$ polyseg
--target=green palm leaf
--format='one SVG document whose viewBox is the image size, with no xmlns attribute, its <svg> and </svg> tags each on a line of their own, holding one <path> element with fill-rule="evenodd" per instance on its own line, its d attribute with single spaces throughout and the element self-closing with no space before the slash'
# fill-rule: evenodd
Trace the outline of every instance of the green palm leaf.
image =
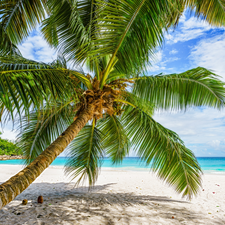
<svg viewBox="0 0 225 225">
<path fill-rule="evenodd" d="M 190 198 L 194 195 L 196 195 L 201 185 L 201 170 L 199 165 L 194 155 L 190 150 L 186 148 L 181 140 L 178 135 L 174 132 L 164 127 L 158 123 L 154 121 L 151 117 L 139 109 L 136 108 L 129 112 L 124 114 L 122 118 L 124 128 L 127 132 L 128 136 L 130 139 L 134 149 L 141 158 L 147 165 L 151 165 L 152 170 L 158 173 L 159 177 L 164 180 L 169 184 L 175 187 L 176 191 Z"/>
<path fill-rule="evenodd" d="M 78 71 L 67 69 L 65 58 L 60 54 L 56 60 L 50 64 L 42 63 L 27 59 L 19 55 L 0 56 L 0 99 L 6 107 L 3 109 L 11 111 L 11 117 L 13 118 L 14 111 L 20 114 L 24 111 L 29 114 L 30 106 L 38 107 L 45 102 L 52 101 L 58 99 L 65 99 L 69 97 L 76 99 L 79 94 L 75 88 L 79 89 L 85 87 L 90 89 L 92 86 L 86 75 Z"/>
<path fill-rule="evenodd" d="M 210 71 L 200 67 L 178 74 L 164 75 L 150 76 L 146 76 L 135 79 L 135 82 L 133 92 L 136 95 L 140 98 L 146 100 L 151 101 L 153 105 L 157 108 L 166 109 L 185 109 L 191 106 L 208 106 L 213 107 L 220 108 L 224 106 L 225 95 L 224 86 L 225 83 L 220 80 L 218 76 Z"/>
<path fill-rule="evenodd" d="M 28 36 L 30 31 L 34 28 L 35 28 L 38 22 L 39 24 L 44 17 L 45 17 L 46 1 L 44 0 L 1 0 L 0 3 L 0 12 L 1 26 L 2 24 L 4 30 L 7 34 L 13 44 L 17 44 L 21 42 L 24 38 Z"/>
<path fill-rule="evenodd" d="M 50 64 L 51 67 L 56 68 L 67 69 L 67 62 L 64 56 L 63 55 L 63 54 L 58 53 L 57 58 L 58 59 L 56 59 L 51 63 Z"/>
<path fill-rule="evenodd" d="M 25 157 L 25 163 L 28 164 L 30 163 L 48 147 L 57 137 L 61 135 L 64 131 L 73 121 L 74 114 L 75 114 L 73 105 L 70 104 L 70 101 L 64 103 L 59 103 L 51 105 L 47 105 L 43 110 L 33 111 L 35 112 L 30 113 L 29 120 L 25 117 L 22 122 L 19 128 L 20 133 L 17 137 L 17 144 L 22 150 Z"/>
<path fill-rule="evenodd" d="M 122 125 L 118 116 L 114 115 L 110 116 L 106 114 L 105 118 L 101 119 L 97 124 L 98 129 L 105 135 L 104 139 L 102 143 L 104 149 L 106 153 L 107 157 L 110 157 L 113 163 L 121 163 L 124 157 L 128 155 L 130 146 L 130 142 Z"/>
<path fill-rule="evenodd" d="M 42 31 L 46 39 L 51 45 L 55 47 L 59 47 L 68 60 L 73 60 L 74 63 L 80 63 L 84 60 L 87 60 L 87 53 L 83 55 L 80 53 L 82 48 L 85 48 L 86 53 L 95 46 L 90 44 L 89 44 L 94 37 L 93 31 L 94 29 L 94 23 L 92 22 L 95 15 L 94 6 L 94 1 L 89 0 L 75 1 L 60 1 L 54 0 L 48 2 L 48 7 L 50 10 L 50 17 L 43 21 L 42 27 Z"/>
<path fill-rule="evenodd" d="M 124 97 L 127 102 L 127 104 L 124 104 L 123 109 L 126 112 L 124 113 L 128 113 L 133 109 L 132 107 L 140 109 L 142 111 L 146 113 L 147 115 L 152 116 L 153 116 L 155 108 L 154 104 L 152 104 L 152 102 L 141 98 L 134 94 L 135 93 L 126 92 L 122 92 L 122 96 Z M 129 106 L 133 106 L 131 107 Z"/>
<path fill-rule="evenodd" d="M 23 105 L 24 109 L 28 111 L 32 103 L 35 107 L 39 107 L 44 101 L 48 101 L 50 95 L 51 99 L 66 98 L 73 93 L 72 82 L 68 78 L 68 74 L 64 70 L 52 69 L 27 69 L 25 70 L 14 70 L 0 71 L 0 97 L 1 101 L 5 104 L 6 108 L 11 112 L 13 117 L 13 105 L 20 114 L 20 105 Z"/>
<path fill-rule="evenodd" d="M 224 0 L 188 0 L 186 5 L 193 9 L 193 12 L 194 10 L 196 16 L 206 19 L 210 24 L 218 26 L 224 26 L 225 22 L 225 4 Z"/>
<path fill-rule="evenodd" d="M 87 178 L 89 182 L 89 186 L 92 186 L 96 182 L 98 175 L 98 171 L 101 165 L 101 159 L 103 156 L 103 148 L 102 144 L 103 136 L 102 132 L 97 128 L 95 126 L 95 122 L 93 121 L 92 125 L 87 125 L 81 130 L 76 138 L 70 144 L 67 149 L 69 158 L 65 166 L 65 170 L 66 174 L 70 174 L 73 179 L 78 178 L 77 185 L 83 180 Z"/>
<path fill-rule="evenodd" d="M 161 44 L 163 39 L 163 30 L 166 29 L 169 23 L 172 13 L 177 12 L 179 15 L 179 11 L 174 6 L 178 6 L 177 1 L 174 1 L 174 5 L 169 1 L 165 0 L 161 1 L 138 0 L 130 1 L 111 0 L 107 2 L 103 0 L 97 0 L 96 3 L 99 9 L 96 18 L 96 33 L 98 34 L 98 38 L 92 42 L 98 46 L 97 51 L 92 50 L 87 54 L 97 57 L 101 57 L 105 55 L 112 55 L 106 68 L 100 85 L 103 85 L 113 66 L 116 65 L 117 59 L 120 63 L 120 66 L 126 67 L 126 72 L 130 71 L 129 68 L 135 69 L 139 71 L 145 68 L 146 63 L 150 60 L 150 56 L 153 55 L 155 48 Z M 122 69 L 125 73 L 125 68 Z"/>
<path fill-rule="evenodd" d="M 12 43 L 8 35 L 4 29 L 3 25 L 0 21 L 0 41 L 1 39 L 0 44 L 0 55 L 21 55 L 21 54 L 19 50 L 16 46 L 16 45 Z"/>
<path fill-rule="evenodd" d="M 49 65 L 44 63 L 31 60 L 25 58 L 20 55 L 8 55 L 4 56 L 0 56 L 0 71 L 15 70 L 35 69 L 51 69 L 53 68 Z"/>
</svg>

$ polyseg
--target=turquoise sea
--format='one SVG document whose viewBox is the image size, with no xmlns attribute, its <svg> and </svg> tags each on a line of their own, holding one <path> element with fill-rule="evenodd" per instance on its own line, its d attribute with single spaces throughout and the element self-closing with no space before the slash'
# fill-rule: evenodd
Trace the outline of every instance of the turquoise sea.
<svg viewBox="0 0 225 225">
<path fill-rule="evenodd" d="M 225 171 L 225 157 L 197 157 L 199 164 L 200 162 L 201 167 L 204 172 L 220 172 L 224 173 Z M 134 169 L 132 170 L 148 168 L 144 163 L 140 163 L 140 159 L 137 157 L 127 157 L 123 160 L 122 164 L 112 165 L 112 163 L 109 158 L 104 158 L 103 160 L 102 167 L 121 168 Z M 0 164 L 19 165 L 23 165 L 24 164 L 24 160 L 6 160 L 4 161 L 0 161 Z M 50 165 L 57 166 L 64 166 L 67 159 L 66 157 L 59 157 Z"/>
</svg>

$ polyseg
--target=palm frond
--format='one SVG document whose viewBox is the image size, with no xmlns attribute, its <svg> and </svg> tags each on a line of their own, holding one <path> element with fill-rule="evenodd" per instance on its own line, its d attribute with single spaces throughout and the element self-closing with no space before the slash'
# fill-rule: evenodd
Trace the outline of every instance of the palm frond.
<svg viewBox="0 0 225 225">
<path fill-rule="evenodd" d="M 124 157 L 128 155 L 130 147 L 130 141 L 127 136 L 125 131 L 120 121 L 120 120 L 119 116 L 113 115 L 112 116 L 106 115 L 106 116 L 99 121 L 98 120 L 97 126 L 100 131 L 105 135 L 102 143 L 103 147 L 105 150 L 107 157 L 110 157 L 113 163 L 121 163 Z"/>
<path fill-rule="evenodd" d="M 224 107 L 225 93 L 224 87 L 225 83 L 221 81 L 217 75 L 206 69 L 200 67 L 178 74 L 165 75 L 149 76 L 145 76 L 135 79 L 135 82 L 133 92 L 136 95 L 140 98 L 146 100 L 151 101 L 153 105 L 157 108 L 162 109 L 185 109 L 190 106 L 208 106 L 213 107 L 220 108 Z"/>
<path fill-rule="evenodd" d="M 56 68 L 67 69 L 67 62 L 64 56 L 63 55 L 63 54 L 58 53 L 57 58 L 58 59 L 55 59 L 51 64 L 50 62 L 51 67 Z"/>
<path fill-rule="evenodd" d="M 163 36 L 163 30 L 171 23 L 172 17 L 176 17 L 180 13 L 177 9 L 179 1 L 175 1 L 172 5 L 169 0 L 158 1 L 142 0 L 144 1 L 137 0 L 130 2 L 114 0 L 107 1 L 101 0 L 97 0 L 93 1 L 89 0 L 75 1 L 59 1 L 55 0 L 50 2 L 49 6 L 51 14 L 43 23 L 42 30 L 45 37 L 51 45 L 60 48 L 69 60 L 73 59 L 74 63 L 88 62 L 89 68 L 93 71 L 95 68 L 96 76 L 100 77 L 98 71 L 108 70 L 105 73 L 111 72 L 111 66 L 116 64 L 117 70 L 121 70 L 126 71 L 126 74 L 135 68 L 140 70 L 149 59 L 149 55 L 154 54 L 154 48 L 162 42 Z M 112 55 L 112 59 L 108 60 L 108 64 L 103 68 L 98 68 L 104 60 L 104 57 L 108 57 Z M 117 58 L 121 62 L 117 64 Z"/>
<path fill-rule="evenodd" d="M 69 158 L 65 166 L 65 170 L 66 174 L 71 176 L 73 179 L 77 178 L 76 184 L 79 185 L 81 181 L 84 181 L 88 177 L 89 186 L 93 186 L 96 181 L 98 176 L 98 171 L 101 165 L 101 160 L 103 156 L 103 147 L 102 145 L 103 135 L 99 129 L 95 127 L 95 121 L 93 121 L 92 125 L 87 125 L 81 130 L 76 138 L 70 144 L 67 149 Z"/>
<path fill-rule="evenodd" d="M 41 62 L 33 61 L 35 60 L 30 60 L 25 58 L 20 55 L 14 55 L 16 54 L 12 55 L 0 56 L 0 71 L 15 70 L 35 69 L 51 69 L 53 68 L 49 65 Z"/>
<path fill-rule="evenodd" d="M 191 8 L 194 12 L 196 16 L 204 19 L 208 22 L 213 25 L 220 26 L 224 26 L 225 22 L 225 4 L 224 0 L 189 0 L 185 2 L 187 2 L 187 6 Z"/>
<path fill-rule="evenodd" d="M 88 60 L 87 53 L 90 49 L 96 47 L 90 44 L 91 40 L 95 38 L 93 33 L 94 27 L 93 19 L 95 16 L 94 1 L 90 0 L 74 1 L 60 1 L 54 0 L 48 2 L 48 7 L 50 10 L 50 15 L 47 19 L 43 21 L 42 26 L 42 31 L 46 39 L 52 46 L 60 48 L 60 49 L 67 59 L 68 60 L 73 60 L 74 63 L 79 64 L 85 60 Z M 85 48 L 86 53 L 81 56 L 80 52 L 82 48 Z M 93 68 L 93 61 L 91 66 Z"/>
<path fill-rule="evenodd" d="M 4 29 L 3 25 L 0 21 L 0 41 L 1 39 L 0 44 L 0 55 L 21 55 L 20 51 L 19 50 L 16 45 L 12 43 L 8 35 Z M 1 20 L 1 16 L 0 18 Z"/>
<path fill-rule="evenodd" d="M 12 117 L 15 111 L 20 114 L 21 110 L 21 106 L 28 114 L 31 105 L 38 108 L 45 102 L 48 102 L 49 96 L 51 100 L 68 98 L 68 96 L 77 95 L 72 84 L 72 80 L 67 78 L 69 77 L 68 71 L 56 69 L 27 69 L 25 70 L 12 70 L 0 71 L 0 99 L 4 104 L 6 108 L 11 113 Z"/>
<path fill-rule="evenodd" d="M 21 42 L 24 38 L 28 36 L 30 31 L 34 28 L 35 28 L 37 24 L 41 22 L 41 21 L 45 16 L 46 5 L 46 1 L 44 0 L 1 0 L 0 8 L 0 12 L 1 26 L 2 24 L 4 30 L 10 39 L 11 42 L 16 45 Z"/>
<path fill-rule="evenodd" d="M 125 67 L 122 72 L 130 73 L 130 68 L 138 70 L 144 69 L 146 64 L 150 60 L 150 56 L 154 54 L 155 48 L 161 44 L 163 39 L 163 30 L 167 28 L 171 15 L 176 11 L 179 15 L 179 11 L 173 6 L 177 6 L 180 4 L 171 4 L 171 2 L 166 0 L 161 1 L 139 0 L 130 1 L 112 0 L 107 1 L 101 0 L 96 0 L 96 4 L 98 8 L 96 19 L 96 27 L 97 39 L 93 40 L 93 44 L 98 46 L 97 50 L 91 50 L 87 53 L 94 57 L 101 57 L 107 55 L 112 55 L 105 70 L 101 83 L 103 85 L 113 66 L 119 61 L 119 65 Z M 179 1 L 173 1 L 176 3 Z"/>
<path fill-rule="evenodd" d="M 156 172 L 160 178 L 166 181 L 170 185 L 174 186 L 176 191 L 190 198 L 194 195 L 196 195 L 201 185 L 201 169 L 193 153 L 185 147 L 178 135 L 174 132 L 164 127 L 155 121 L 148 115 L 139 109 L 135 108 L 128 113 L 124 113 L 122 119 L 122 123 L 131 141 L 133 148 L 145 163 L 151 166 L 152 170 Z"/>
<path fill-rule="evenodd" d="M 129 75 L 131 74 L 120 73 L 114 70 L 115 71 L 111 72 L 106 80 L 106 82 L 107 84 L 118 79 L 124 79 L 133 77 Z"/>
<path fill-rule="evenodd" d="M 133 93 L 127 91 L 123 91 L 125 92 L 122 92 L 122 95 L 128 103 L 127 105 L 124 101 L 123 109 L 125 113 L 129 113 L 133 108 L 137 108 L 146 113 L 147 115 L 152 116 L 153 116 L 155 108 L 154 104 L 150 101 L 143 99 L 139 97 Z M 130 107 L 131 106 L 133 107 Z"/>
<path fill-rule="evenodd" d="M 61 135 L 69 125 L 73 122 L 73 118 L 75 114 L 74 110 L 74 106 L 69 101 L 64 103 L 59 103 L 47 106 L 43 109 L 30 113 L 29 120 L 25 117 L 22 121 L 18 129 L 19 133 L 16 140 L 17 144 L 22 150 L 25 157 L 25 163 L 28 164 L 30 163 L 48 147 L 57 137 Z"/>
</svg>

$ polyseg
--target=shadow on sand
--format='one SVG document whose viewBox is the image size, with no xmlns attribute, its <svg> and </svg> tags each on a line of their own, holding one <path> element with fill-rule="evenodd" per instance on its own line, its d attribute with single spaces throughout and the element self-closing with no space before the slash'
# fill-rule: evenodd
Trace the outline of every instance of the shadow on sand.
<svg viewBox="0 0 225 225">
<path fill-rule="evenodd" d="M 73 185 L 65 183 L 34 183 L 26 190 L 15 199 L 19 201 L 12 202 L 0 211 L 0 224 L 21 224 L 25 225 L 32 224 L 48 225 L 69 224 L 91 224 L 95 225 L 104 224 L 110 225 L 125 224 L 172 224 L 206 224 L 205 221 L 209 224 L 222 225 L 225 223 L 221 218 L 208 219 L 206 214 L 197 214 L 191 203 L 180 200 L 174 200 L 170 198 L 162 196 L 140 195 L 136 195 L 133 193 L 119 193 L 111 192 L 110 189 L 115 183 L 111 183 L 104 185 L 96 185 L 90 190 L 86 187 L 73 188 Z M 37 198 L 40 194 L 44 197 L 44 203 L 40 204 L 36 203 Z M 28 199 L 28 204 L 25 206 L 20 203 L 24 199 Z"/>
</svg>

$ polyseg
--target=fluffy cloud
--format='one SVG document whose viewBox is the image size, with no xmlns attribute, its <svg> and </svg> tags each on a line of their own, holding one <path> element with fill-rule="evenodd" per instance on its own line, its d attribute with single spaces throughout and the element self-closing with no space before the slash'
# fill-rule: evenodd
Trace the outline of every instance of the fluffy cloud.
<svg viewBox="0 0 225 225">
<path fill-rule="evenodd" d="M 186 145 L 194 151 L 196 155 L 201 156 L 206 156 L 215 155 L 225 156 L 225 142 L 224 138 L 225 118 L 225 111 L 219 111 L 215 109 L 207 108 L 190 108 L 186 113 L 182 112 L 166 112 L 156 113 L 154 117 L 156 120 L 166 127 L 178 133 L 180 137 L 184 140 Z"/>
<path fill-rule="evenodd" d="M 56 54 L 55 50 L 52 49 L 43 38 L 41 35 L 39 30 L 37 28 L 37 31 L 33 32 L 33 35 L 28 37 L 23 43 L 18 46 L 19 48 L 19 49 L 24 57 L 30 59 L 47 63 L 51 62 L 56 58 Z"/>
<path fill-rule="evenodd" d="M 179 58 L 177 57 L 171 57 L 167 58 L 163 55 L 163 51 L 161 50 L 159 51 L 155 54 L 155 55 L 154 59 L 152 63 L 152 65 L 147 68 L 149 73 L 154 72 L 164 72 L 172 70 L 172 68 L 167 68 L 167 63 L 179 60 Z"/>
<path fill-rule="evenodd" d="M 153 72 L 161 70 L 164 70 L 165 68 L 165 67 L 160 65 L 161 62 L 163 57 L 163 53 L 162 50 L 159 50 L 159 51 L 155 53 L 154 58 L 153 57 L 150 67 L 149 65 L 147 69 L 148 71 L 149 72 Z"/>
<path fill-rule="evenodd" d="M 7 127 L 6 127 L 1 131 L 2 132 L 1 137 L 1 138 L 11 140 L 15 141 L 13 140 L 15 140 L 18 133 L 15 131 L 14 131 L 11 129 Z"/>
<path fill-rule="evenodd" d="M 183 42 L 198 38 L 199 37 L 206 33 L 208 31 L 215 28 L 215 27 L 210 26 L 207 22 L 199 19 L 195 17 L 191 17 L 188 19 L 186 19 L 185 14 L 184 14 L 182 18 L 180 20 L 178 28 L 174 32 L 170 32 L 170 33 L 165 35 L 165 37 L 167 41 L 168 44 L 173 44 L 179 42 Z"/>
<path fill-rule="evenodd" d="M 171 55 L 176 54 L 179 52 L 175 49 L 171 50 L 169 53 L 170 55 L 173 54 Z"/>
<path fill-rule="evenodd" d="M 189 58 L 193 66 L 201 66 L 212 70 L 222 76 L 224 80 L 225 78 L 225 62 L 224 64 L 225 58 L 225 34 L 221 35 L 217 35 L 212 38 L 203 39 L 194 47 L 191 50 Z"/>
</svg>

